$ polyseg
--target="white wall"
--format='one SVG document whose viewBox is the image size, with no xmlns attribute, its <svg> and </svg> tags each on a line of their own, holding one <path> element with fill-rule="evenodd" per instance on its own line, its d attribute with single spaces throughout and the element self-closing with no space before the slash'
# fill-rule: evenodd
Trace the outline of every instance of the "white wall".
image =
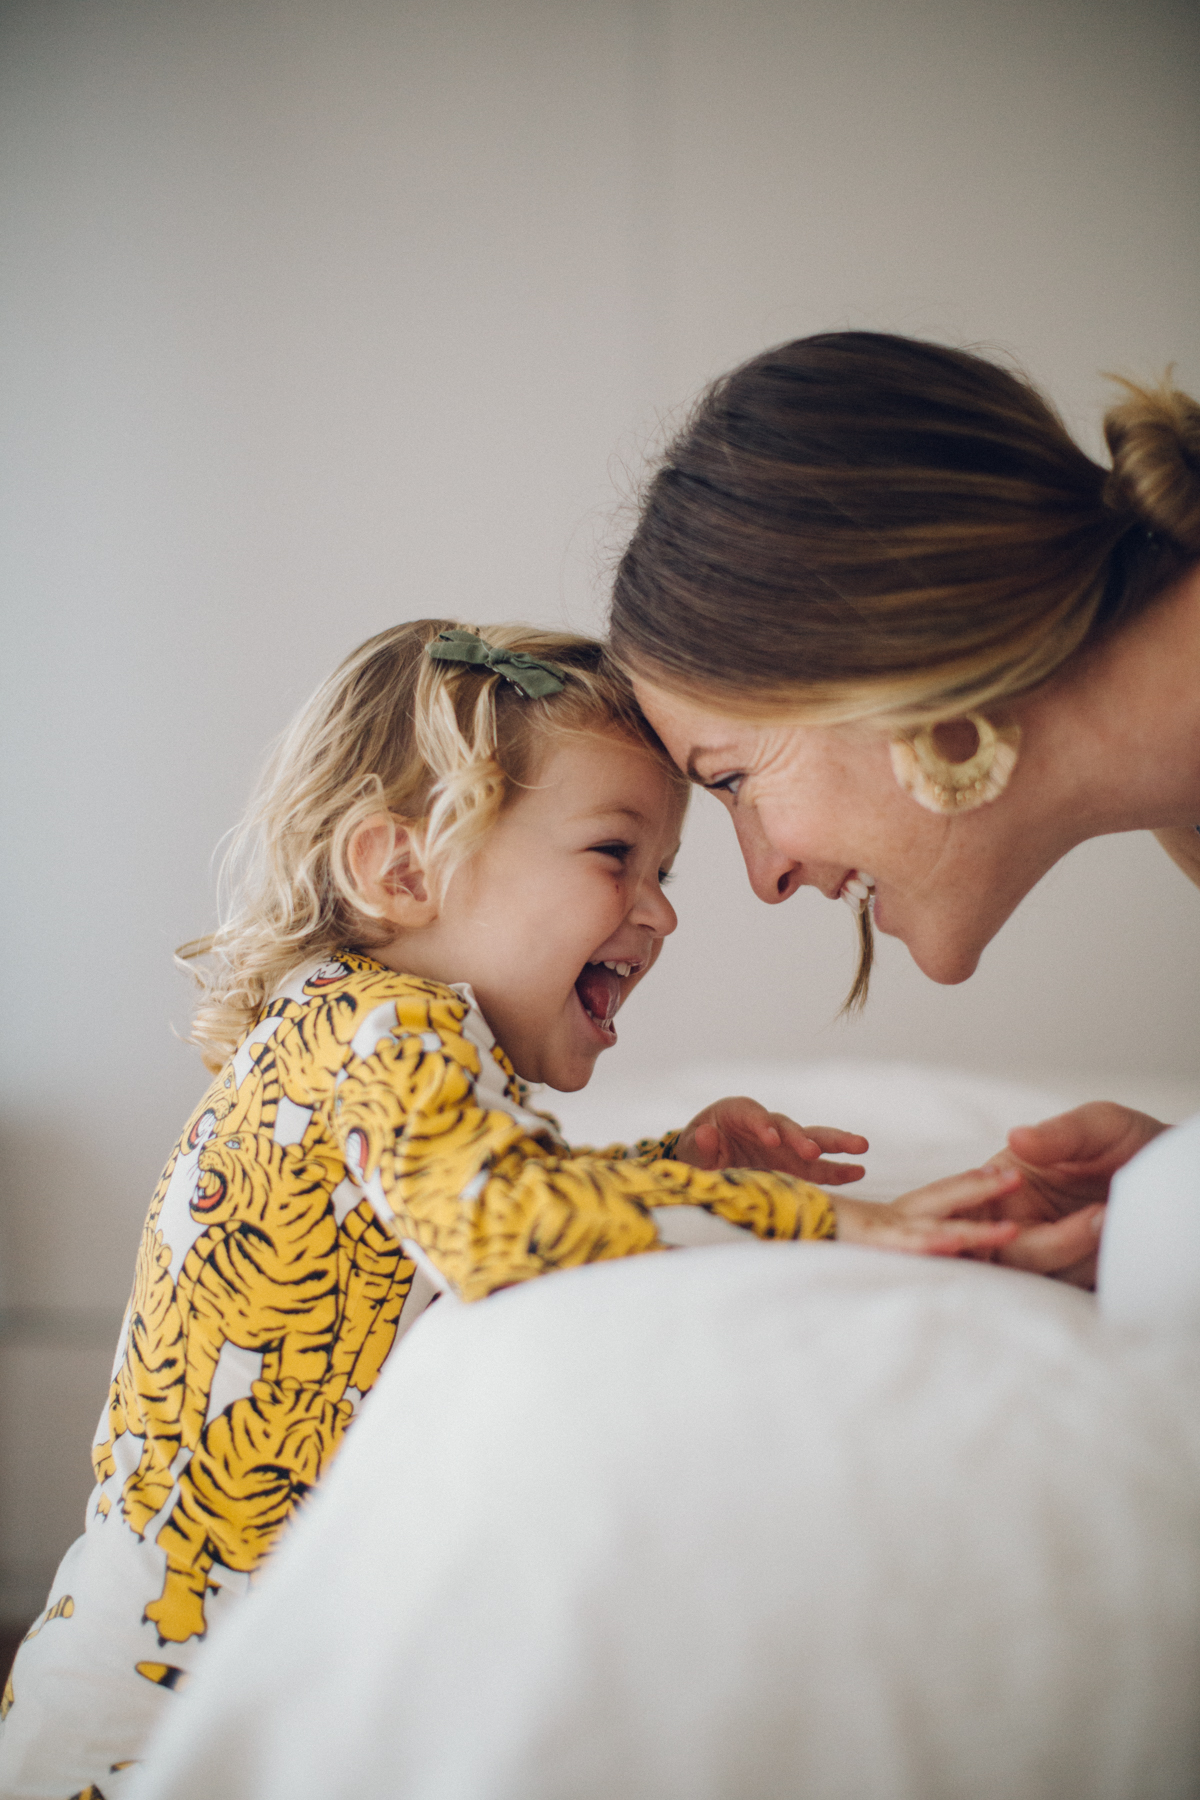
<svg viewBox="0 0 1200 1800">
<path fill-rule="evenodd" d="M 847 323 L 933 335 L 1019 357 L 1093 445 L 1106 368 L 1153 375 L 1173 359 L 1183 384 L 1200 389 L 1198 15 L 1181 0 L 672 0 L 439 0 L 436 6 L 365 0 L 9 0 L 0 27 L 6 470 L 4 556 L 8 1006 L 3 1108 L 0 1612 L 21 1613 L 73 1529 L 84 1484 L 79 1421 L 97 1408 L 147 1194 L 202 1077 L 193 1055 L 170 1035 L 188 1016 L 170 948 L 212 920 L 211 852 L 238 809 L 267 739 L 348 647 L 390 621 L 429 612 L 595 624 L 641 451 L 705 379 L 772 340 Z M 1148 841 L 1086 845 L 1045 881 L 961 990 L 934 989 L 888 944 L 870 1010 L 859 1024 L 830 1024 L 851 966 L 850 916 L 810 895 L 773 910 L 752 900 L 716 806 L 697 802 L 676 891 L 683 923 L 601 1082 L 656 1068 L 716 1031 L 725 1055 L 914 1057 L 1012 1073 L 1070 1072 L 1113 1091 L 1199 1068 L 1197 897 Z"/>
</svg>

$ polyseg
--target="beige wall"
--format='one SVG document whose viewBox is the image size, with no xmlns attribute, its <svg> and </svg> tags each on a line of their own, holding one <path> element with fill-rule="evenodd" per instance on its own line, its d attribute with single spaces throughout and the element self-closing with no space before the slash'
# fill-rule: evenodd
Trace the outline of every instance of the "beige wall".
<svg viewBox="0 0 1200 1800">
<path fill-rule="evenodd" d="M 213 845 L 234 818 L 266 741 L 345 649 L 391 620 L 430 612 L 595 623 L 642 449 L 704 379 L 771 340 L 844 323 L 925 333 L 1019 357 L 1093 444 L 1105 368 L 1155 375 L 1170 359 L 1200 389 L 1197 15 L 1170 0 L 792 0 L 270 3 L 266 0 L 9 0 L 1 40 L 7 494 L 4 559 L 8 1004 L 3 1103 L 0 1611 L 21 1612 L 64 1543 L 84 1484 L 78 1421 L 95 1410 L 149 1187 L 199 1083 L 198 1064 L 169 1033 L 188 1013 L 169 950 L 211 921 Z M 1198 1066 L 1196 896 L 1147 841 L 1090 844 L 1047 878 L 963 989 L 935 989 L 889 944 L 866 1020 L 830 1024 L 850 968 L 849 916 L 810 895 L 768 911 L 749 896 L 718 809 L 698 801 L 677 888 L 682 928 L 624 1031 L 619 1072 L 652 1071 L 719 1033 L 723 1056 L 895 1055 L 1017 1073 L 1073 1071 L 1115 1092 L 1145 1073 L 1190 1075 Z"/>
</svg>

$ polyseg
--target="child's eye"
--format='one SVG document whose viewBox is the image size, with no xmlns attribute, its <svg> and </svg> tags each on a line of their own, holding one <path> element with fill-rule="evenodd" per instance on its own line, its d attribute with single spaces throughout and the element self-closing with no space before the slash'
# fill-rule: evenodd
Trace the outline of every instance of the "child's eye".
<svg viewBox="0 0 1200 1800">
<path fill-rule="evenodd" d="M 626 842 L 617 841 L 595 845 L 591 847 L 594 853 L 614 858 L 623 863 L 630 854 L 632 846 Z"/>
<path fill-rule="evenodd" d="M 717 793 L 728 793 L 731 799 L 736 799 L 745 779 L 744 773 L 738 772 L 704 784 L 706 791 Z"/>
<path fill-rule="evenodd" d="M 660 869 L 658 872 L 658 882 L 661 888 L 674 880 L 674 871 L 670 869 Z"/>
</svg>

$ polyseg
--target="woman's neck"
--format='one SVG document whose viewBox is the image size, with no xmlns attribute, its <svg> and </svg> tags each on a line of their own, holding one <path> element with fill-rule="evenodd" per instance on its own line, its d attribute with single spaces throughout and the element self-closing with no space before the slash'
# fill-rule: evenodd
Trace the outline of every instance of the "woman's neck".
<svg viewBox="0 0 1200 1800">
<path fill-rule="evenodd" d="M 1059 788 L 1057 810 L 1070 821 L 1073 840 L 1120 831 L 1200 825 L 1200 568 L 1199 564 L 1167 589 L 1146 611 L 1104 643 L 1076 658 L 1060 675 L 1016 706 L 1031 757 L 1036 758 L 1049 789 Z"/>
</svg>

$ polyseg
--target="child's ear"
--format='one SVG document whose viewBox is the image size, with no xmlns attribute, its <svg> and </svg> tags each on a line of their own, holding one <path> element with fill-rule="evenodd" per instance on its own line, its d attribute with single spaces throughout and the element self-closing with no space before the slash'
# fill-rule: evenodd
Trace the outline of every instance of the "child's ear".
<svg viewBox="0 0 1200 1800">
<path fill-rule="evenodd" d="M 347 848 L 347 861 L 357 889 L 370 908 L 402 930 L 418 929 L 435 921 L 439 908 L 430 893 L 418 843 L 409 824 L 386 813 L 378 813 L 361 822 L 351 835 Z"/>
</svg>

